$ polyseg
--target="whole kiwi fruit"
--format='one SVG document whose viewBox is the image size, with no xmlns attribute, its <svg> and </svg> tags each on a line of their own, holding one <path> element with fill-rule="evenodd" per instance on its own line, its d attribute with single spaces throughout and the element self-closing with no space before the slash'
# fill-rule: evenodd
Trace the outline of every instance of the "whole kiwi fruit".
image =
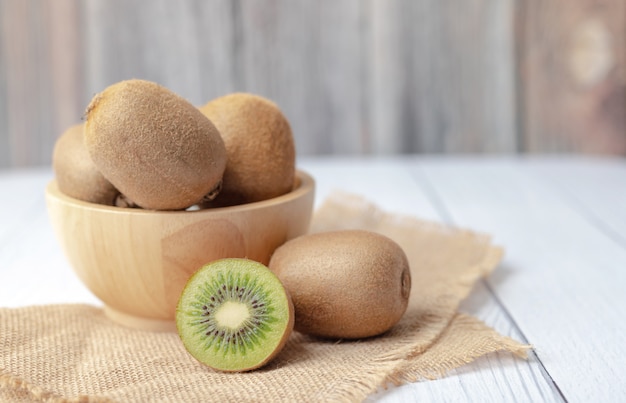
<svg viewBox="0 0 626 403">
<path fill-rule="evenodd" d="M 411 275 L 407 258 L 401 247 L 389 238 L 373 232 L 360 230 L 344 230 L 305 235 L 288 241 L 275 251 L 268 266 L 279 278 L 292 297 L 296 315 L 295 330 L 308 334 L 325 338 L 339 338 L 350 339 L 370 337 L 384 333 L 396 324 L 406 311 L 411 288 Z"/>
<path fill-rule="evenodd" d="M 179 336 L 188 352 L 199 361 L 212 368 L 228 372 L 242 372 L 258 368 L 266 364 L 280 352 L 292 332 L 294 323 L 294 309 L 289 295 L 277 277 L 264 265 L 252 260 L 237 258 L 226 258 L 211 262 L 203 266 L 191 276 L 181 294 L 176 311 L 176 324 Z"/>
<path fill-rule="evenodd" d="M 221 136 L 213 124 L 193 105 L 168 89 L 154 82 L 133 79 L 115 83 L 93 97 L 86 111 L 85 144 L 94 163 L 102 173 L 115 187 L 141 207 L 156 210 L 181 210 L 198 203 L 207 195 L 215 195 L 220 186 L 226 163 L 226 151 Z"/>
<path fill-rule="evenodd" d="M 199 110 L 212 121 L 221 133 L 227 152 L 227 165 L 224 173 L 222 189 L 218 197 L 211 201 L 208 206 L 224 206 L 255 202 L 279 196 L 292 190 L 295 176 L 295 146 L 291 128 L 286 117 L 275 103 L 261 96 L 248 93 L 233 93 L 211 100 Z"/>
<path fill-rule="evenodd" d="M 100 172 L 96 167 L 90 157 L 83 140 L 84 125 L 80 123 L 67 128 L 55 142 L 52 158 L 52 165 L 59 190 L 66 195 L 83 201 L 106 205 L 114 205 L 120 193 Z"/>
</svg>

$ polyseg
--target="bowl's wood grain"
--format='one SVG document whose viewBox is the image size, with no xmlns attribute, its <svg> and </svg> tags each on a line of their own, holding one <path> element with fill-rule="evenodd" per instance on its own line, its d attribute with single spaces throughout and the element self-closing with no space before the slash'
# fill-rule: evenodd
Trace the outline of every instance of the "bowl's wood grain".
<svg viewBox="0 0 626 403">
<path fill-rule="evenodd" d="M 102 206 L 76 200 L 61 193 L 53 180 L 46 189 L 46 199 L 50 220 L 62 248 L 75 272 L 88 288 L 103 302 L 110 317 L 120 323 L 144 329 L 169 329 L 174 318 L 176 305 L 181 291 L 190 275 L 205 263 L 224 257 L 245 257 L 267 264 L 273 251 L 287 240 L 305 233 L 308 229 L 314 201 L 314 181 L 307 173 L 298 172 L 298 184 L 292 192 L 274 199 L 240 206 L 192 211 L 165 212 Z"/>
</svg>

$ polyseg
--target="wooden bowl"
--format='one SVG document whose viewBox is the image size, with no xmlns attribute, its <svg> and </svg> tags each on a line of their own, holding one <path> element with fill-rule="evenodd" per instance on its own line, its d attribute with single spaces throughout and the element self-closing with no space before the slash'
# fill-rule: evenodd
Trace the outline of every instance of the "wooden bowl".
<svg viewBox="0 0 626 403">
<path fill-rule="evenodd" d="M 81 201 L 62 194 L 54 180 L 46 187 L 46 202 L 52 226 L 64 252 L 75 272 L 84 283 L 104 304 L 107 315 L 116 322 L 132 327 L 148 330 L 175 330 L 174 322 L 175 310 L 180 294 L 190 275 L 204 264 L 223 257 L 244 257 L 267 264 L 274 250 L 288 240 L 307 232 L 313 209 L 314 195 L 314 179 L 303 171 L 298 171 L 294 190 L 282 196 L 269 200 L 236 206 L 192 211 L 156 211 L 105 206 Z"/>
</svg>

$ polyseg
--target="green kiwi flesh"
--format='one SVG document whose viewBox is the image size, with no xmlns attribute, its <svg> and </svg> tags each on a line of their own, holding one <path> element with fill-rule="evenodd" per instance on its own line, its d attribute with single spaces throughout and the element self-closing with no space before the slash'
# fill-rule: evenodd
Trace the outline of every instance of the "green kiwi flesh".
<svg viewBox="0 0 626 403">
<path fill-rule="evenodd" d="M 294 319 L 293 305 L 288 294 L 277 277 L 264 265 L 252 260 L 236 258 L 226 258 L 206 264 L 192 275 L 181 294 L 176 311 L 176 324 L 179 336 L 188 352 L 201 363 L 217 370 L 229 372 L 242 372 L 261 367 L 270 361 L 282 349 L 293 329 Z"/>
</svg>

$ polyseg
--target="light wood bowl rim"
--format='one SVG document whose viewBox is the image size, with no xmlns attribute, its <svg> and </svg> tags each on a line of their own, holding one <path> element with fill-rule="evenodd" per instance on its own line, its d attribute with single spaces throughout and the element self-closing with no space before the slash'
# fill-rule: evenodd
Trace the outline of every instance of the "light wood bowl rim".
<svg viewBox="0 0 626 403">
<path fill-rule="evenodd" d="M 122 213 L 126 214 L 157 215 L 167 215 L 188 214 L 207 215 L 227 213 L 242 211 L 250 211 L 264 208 L 270 206 L 285 203 L 299 198 L 313 191 L 315 187 L 315 182 L 313 177 L 305 171 L 298 169 L 296 173 L 297 186 L 291 191 L 283 195 L 266 200 L 238 205 L 223 207 L 216 207 L 194 210 L 156 210 L 111 206 L 83 201 L 64 194 L 58 187 L 56 179 L 52 179 L 48 184 L 46 188 L 47 195 L 55 198 L 66 204 L 74 206 L 78 208 L 100 211 L 104 213 L 108 212 L 116 214 Z"/>
</svg>

